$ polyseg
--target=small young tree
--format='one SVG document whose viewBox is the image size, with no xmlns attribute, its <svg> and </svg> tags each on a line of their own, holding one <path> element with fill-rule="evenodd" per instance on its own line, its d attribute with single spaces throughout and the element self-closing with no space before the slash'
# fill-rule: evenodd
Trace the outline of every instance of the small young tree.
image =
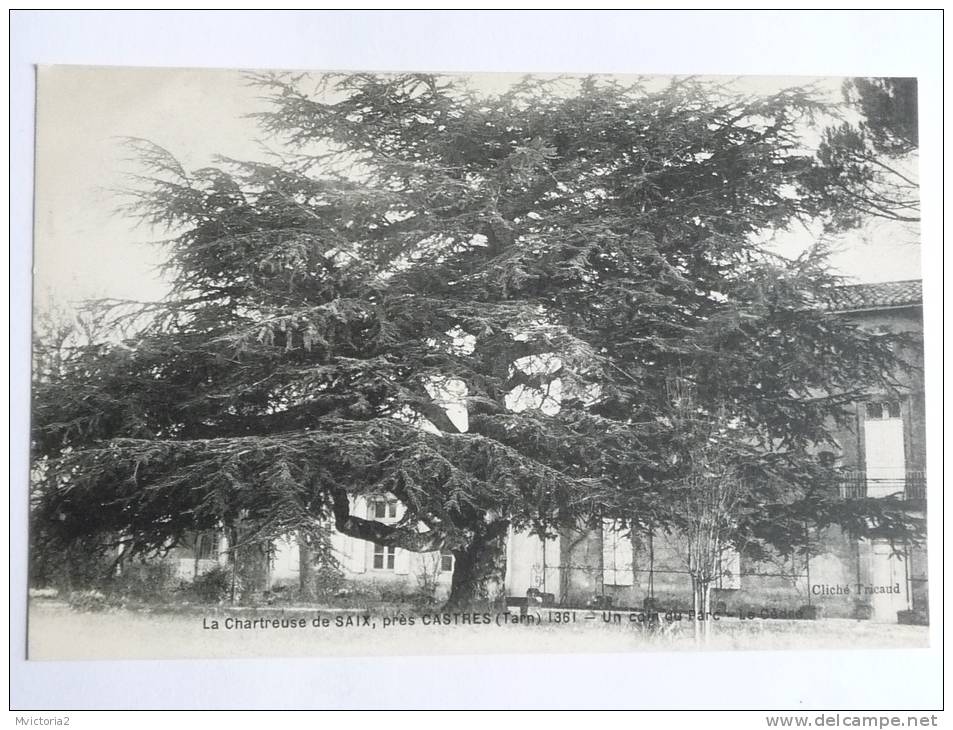
<svg viewBox="0 0 953 730">
<path fill-rule="evenodd" d="M 681 514 L 681 528 L 686 544 L 686 567 L 691 579 L 693 606 L 693 627 L 696 640 L 708 639 L 712 623 L 711 592 L 713 586 L 723 575 L 723 557 L 738 540 L 736 521 L 739 507 L 743 502 L 745 486 L 743 464 L 739 462 L 739 421 L 731 416 L 724 407 L 711 414 L 694 397 L 693 386 L 681 376 L 671 382 L 669 390 L 675 413 L 674 425 L 683 436 L 684 449 L 674 459 L 680 475 L 673 487 L 672 498 Z"/>
<path fill-rule="evenodd" d="M 693 456 L 692 474 L 685 478 L 683 489 L 686 515 L 687 565 L 692 584 L 695 639 L 702 637 L 707 640 L 712 623 L 711 590 L 718 580 L 724 577 L 723 556 L 733 548 L 732 541 L 734 534 L 732 523 L 740 498 L 742 480 L 730 463 L 718 458 L 718 454 L 707 453 L 703 450 Z"/>
</svg>

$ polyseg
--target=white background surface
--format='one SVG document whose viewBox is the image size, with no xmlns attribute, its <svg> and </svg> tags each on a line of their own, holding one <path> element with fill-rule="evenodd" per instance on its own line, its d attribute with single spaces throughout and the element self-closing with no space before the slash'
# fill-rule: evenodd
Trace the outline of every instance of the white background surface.
<svg viewBox="0 0 953 730">
<path fill-rule="evenodd" d="M 89 64 L 191 67 L 487 71 L 919 76 L 920 86 L 924 282 L 927 341 L 928 437 L 931 507 L 939 504 L 937 488 L 942 473 L 940 341 L 942 278 L 940 225 L 942 17 L 938 12 L 802 11 L 581 11 L 107 12 L 14 12 L 11 19 L 11 517 L 11 704 L 14 709 L 411 707 L 566 708 L 711 708 L 899 710 L 937 708 L 940 703 L 940 509 L 930 512 L 932 650 L 876 652 L 761 652 L 606 655 L 133 662 L 25 662 L 26 527 L 33 144 L 33 64 Z"/>
</svg>

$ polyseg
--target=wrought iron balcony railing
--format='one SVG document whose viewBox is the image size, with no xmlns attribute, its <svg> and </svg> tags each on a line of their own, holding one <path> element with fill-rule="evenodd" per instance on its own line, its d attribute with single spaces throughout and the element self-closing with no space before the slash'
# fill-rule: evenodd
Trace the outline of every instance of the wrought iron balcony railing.
<svg viewBox="0 0 953 730">
<path fill-rule="evenodd" d="M 926 480 L 925 473 L 921 470 L 906 470 L 903 476 L 895 475 L 883 475 L 862 471 L 851 471 L 843 472 L 838 480 L 840 496 L 847 499 L 894 496 L 909 501 L 922 501 L 926 499 Z"/>
</svg>

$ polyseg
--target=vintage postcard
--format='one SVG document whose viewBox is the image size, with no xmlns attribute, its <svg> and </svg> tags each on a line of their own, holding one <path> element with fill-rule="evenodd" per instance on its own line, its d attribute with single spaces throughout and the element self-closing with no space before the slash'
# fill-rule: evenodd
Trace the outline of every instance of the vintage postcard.
<svg viewBox="0 0 953 730">
<path fill-rule="evenodd" d="M 31 660 L 478 653 L 926 647 L 929 643 L 928 510 L 916 79 L 346 73 L 49 66 L 38 69 L 28 655 Z"/>
</svg>

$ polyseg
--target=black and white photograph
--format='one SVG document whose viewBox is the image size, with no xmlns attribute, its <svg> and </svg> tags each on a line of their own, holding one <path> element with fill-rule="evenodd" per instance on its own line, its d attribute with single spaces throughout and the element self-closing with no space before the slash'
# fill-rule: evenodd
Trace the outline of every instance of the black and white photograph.
<svg viewBox="0 0 953 730">
<path fill-rule="evenodd" d="M 936 302 L 937 218 L 923 172 L 924 84 L 913 75 L 829 73 L 725 73 L 715 64 L 690 73 L 636 64 L 624 69 L 507 66 L 506 71 L 394 65 L 261 64 L 223 66 L 41 62 L 36 65 L 28 471 L 23 480 L 24 545 L 25 665 L 137 662 L 255 660 L 383 663 L 399 657 L 520 661 L 599 654 L 715 667 L 804 654 L 915 658 L 937 649 L 941 615 L 936 363 L 939 333 L 924 302 Z"/>
<path fill-rule="evenodd" d="M 917 83 L 909 78 L 767 78 L 400 74 L 45 67 L 40 69 L 29 650 L 31 658 L 139 658 L 440 652 L 924 646 L 928 636 L 922 303 L 918 250 Z"/>
</svg>

